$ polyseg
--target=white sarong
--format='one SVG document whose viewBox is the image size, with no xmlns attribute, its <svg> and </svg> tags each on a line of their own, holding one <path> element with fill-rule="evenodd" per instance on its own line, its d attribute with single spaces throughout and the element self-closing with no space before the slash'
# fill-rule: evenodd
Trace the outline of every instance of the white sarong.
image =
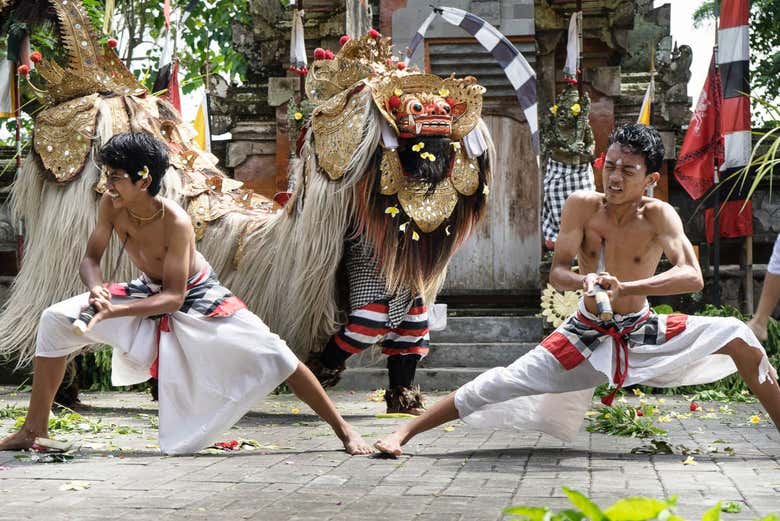
<svg viewBox="0 0 780 521">
<path fill-rule="evenodd" d="M 461 418 L 467 423 L 478 427 L 511 428 L 542 431 L 564 441 L 573 441 L 591 404 L 594 388 L 604 383 L 628 386 L 640 383 L 657 387 L 672 387 L 710 383 L 736 372 L 736 367 L 729 355 L 714 354 L 733 339 L 740 339 L 763 354 L 758 369 L 759 383 L 771 378 L 777 379 L 777 374 L 770 364 L 763 348 L 750 329 L 736 318 L 707 317 L 680 315 L 655 315 L 646 308 L 637 314 L 614 316 L 614 324 L 600 323 L 597 317 L 587 311 L 581 300 L 579 312 L 568 319 L 539 345 L 509 366 L 490 369 L 456 391 L 455 404 Z M 612 337 L 588 326 L 585 322 L 626 331 L 627 369 L 621 383 L 615 380 L 623 352 Z"/>
<path fill-rule="evenodd" d="M 168 454 L 188 454 L 209 446 L 265 396 L 288 378 L 297 369 L 299 361 L 284 341 L 248 310 L 235 304 L 236 299 L 220 286 L 213 274 L 201 272 L 190 280 L 184 309 L 159 319 L 135 316 L 112 318 L 100 322 L 83 336 L 74 332 L 72 323 L 88 302 L 89 293 L 85 293 L 58 303 L 46 309 L 41 316 L 36 343 L 36 357 L 65 357 L 93 344 L 112 345 L 112 384 L 117 386 L 137 384 L 149 380 L 152 366 L 157 366 L 159 382 L 159 441 L 162 452 Z M 209 297 L 215 295 L 230 297 L 224 302 L 232 302 L 228 311 L 216 312 Z M 111 301 L 116 304 L 131 303 L 133 298 L 114 294 Z M 148 279 L 142 278 L 122 286 L 138 289 L 140 282 L 149 283 Z M 152 294 L 160 288 L 151 285 Z"/>
</svg>

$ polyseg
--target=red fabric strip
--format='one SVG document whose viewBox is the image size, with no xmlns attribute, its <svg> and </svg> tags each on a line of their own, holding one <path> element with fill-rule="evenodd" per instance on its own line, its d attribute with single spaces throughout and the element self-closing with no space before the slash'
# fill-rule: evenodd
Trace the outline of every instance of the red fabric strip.
<svg viewBox="0 0 780 521">
<path fill-rule="evenodd" d="M 745 96 L 740 96 L 736 97 L 724 99 L 722 106 L 722 130 L 724 134 L 737 131 L 751 130 L 750 101 L 749 97 Z"/>
<path fill-rule="evenodd" d="M 209 314 L 207 316 L 211 318 L 216 317 L 228 317 L 233 315 L 236 311 L 247 308 L 246 304 L 242 300 L 234 296 L 232 296 L 227 298 Z"/>
<path fill-rule="evenodd" d="M 430 352 L 428 347 L 415 346 L 408 348 L 403 349 L 389 348 L 383 348 L 382 353 L 389 356 L 397 355 L 412 354 L 426 355 Z"/>
<path fill-rule="evenodd" d="M 720 29 L 724 29 L 744 25 L 748 25 L 749 17 L 749 0 L 723 0 L 721 4 L 720 21 L 719 25 Z"/>
<path fill-rule="evenodd" d="M 574 345 L 570 343 L 566 336 L 557 332 L 553 332 L 541 342 L 541 345 L 547 349 L 561 364 L 565 369 L 569 370 L 575 367 L 582 362 L 585 358 Z"/>
<path fill-rule="evenodd" d="M 735 238 L 753 235 L 753 222 L 752 201 L 748 201 L 746 205 L 744 200 L 735 200 L 733 201 L 727 201 L 720 210 L 719 216 L 720 236 L 723 238 Z M 705 210 L 705 225 L 706 239 L 709 244 L 714 240 L 714 209 L 710 208 Z M 744 210 L 742 210 L 743 203 L 745 206 Z"/>
<path fill-rule="evenodd" d="M 364 335 L 366 336 L 379 337 L 385 334 L 389 329 L 384 327 L 373 328 L 368 326 L 360 325 L 361 324 L 348 323 L 346 326 L 346 330 L 354 333 Z"/>
<path fill-rule="evenodd" d="M 666 323 L 665 340 L 667 341 L 683 332 L 686 328 L 688 315 L 682 314 L 669 314 L 666 319 Z"/>
<path fill-rule="evenodd" d="M 352 354 L 358 354 L 362 352 L 362 349 L 354 346 L 345 341 L 340 335 L 336 335 L 333 337 L 338 347 L 342 349 L 342 350 Z"/>
</svg>

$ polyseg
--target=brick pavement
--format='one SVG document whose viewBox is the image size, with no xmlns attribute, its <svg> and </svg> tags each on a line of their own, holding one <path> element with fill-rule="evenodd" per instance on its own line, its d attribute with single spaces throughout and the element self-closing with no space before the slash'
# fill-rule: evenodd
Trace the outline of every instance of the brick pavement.
<svg viewBox="0 0 780 521">
<path fill-rule="evenodd" d="M 391 520 L 396 521 L 485 521 L 502 519 L 501 510 L 511 505 L 522 504 L 563 508 L 569 504 L 560 487 L 565 485 L 587 493 L 603 508 L 625 495 L 680 496 L 678 513 L 687 519 L 700 519 L 704 510 L 719 500 L 740 502 L 744 508 L 741 514 L 722 514 L 725 520 L 753 519 L 780 510 L 780 436 L 765 416 L 755 425 L 747 420 L 762 409 L 756 404 L 731 404 L 732 413 L 708 412 L 720 404 L 704 403 L 705 411 L 663 424 L 670 443 L 702 451 L 694 456 L 697 465 L 683 465 L 684 455 L 630 454 L 630 450 L 647 441 L 581 432 L 575 443 L 568 445 L 535 433 L 477 430 L 456 421 L 448 431 L 441 427 L 417 437 L 407 448 L 409 454 L 397 460 L 346 456 L 326 425 L 293 396 L 270 396 L 224 438 L 252 438 L 265 446 L 254 451 L 163 458 L 156 447 L 156 430 L 147 415 L 155 416 L 157 406 L 143 393 L 83 393 L 82 400 L 92 408 L 82 413 L 92 420 L 131 428 L 100 433 L 58 436 L 82 441 L 82 450 L 72 462 L 43 464 L 15 459 L 16 453 L 0 452 L 0 520 L 38 519 L 47 521 L 125 519 L 136 521 L 165 519 L 311 521 Z M 366 392 L 332 394 L 343 413 L 370 441 L 391 431 L 403 419 L 376 419 L 384 404 L 368 401 Z M 0 411 L 8 404 L 26 404 L 29 395 L 0 387 Z M 661 410 L 687 412 L 688 403 L 683 397 L 667 398 Z M 85 482 L 89 487 L 82 490 L 60 490 L 72 482 Z M 8 432 L 14 420 L 0 418 L 0 433 Z"/>
</svg>

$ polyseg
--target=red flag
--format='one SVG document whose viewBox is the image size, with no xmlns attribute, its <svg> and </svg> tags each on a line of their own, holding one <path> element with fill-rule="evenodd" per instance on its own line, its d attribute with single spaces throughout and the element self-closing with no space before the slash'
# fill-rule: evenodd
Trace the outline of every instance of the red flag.
<svg viewBox="0 0 780 521">
<path fill-rule="evenodd" d="M 715 159 L 720 166 L 724 161 L 724 151 L 723 138 L 721 130 L 721 117 L 722 91 L 720 77 L 716 72 L 714 58 L 710 64 L 710 69 L 683 142 L 674 172 L 676 178 L 693 199 L 700 199 L 714 184 L 714 177 Z"/>
<path fill-rule="evenodd" d="M 174 58 L 167 92 L 165 96 L 170 102 L 179 112 L 181 114 L 182 110 L 181 103 L 181 99 L 182 95 L 179 83 L 179 62 L 178 58 Z"/>
<path fill-rule="evenodd" d="M 718 207 L 719 229 L 719 235 L 724 238 L 735 238 L 753 235 L 752 202 L 741 200 L 729 200 Z M 714 220 L 715 208 L 707 208 L 704 213 L 705 221 L 705 232 L 707 243 L 713 242 L 714 236 Z"/>
<path fill-rule="evenodd" d="M 164 7 L 163 9 L 164 13 L 165 25 L 168 30 L 170 30 L 171 24 L 171 7 L 170 0 L 164 0 Z"/>
</svg>

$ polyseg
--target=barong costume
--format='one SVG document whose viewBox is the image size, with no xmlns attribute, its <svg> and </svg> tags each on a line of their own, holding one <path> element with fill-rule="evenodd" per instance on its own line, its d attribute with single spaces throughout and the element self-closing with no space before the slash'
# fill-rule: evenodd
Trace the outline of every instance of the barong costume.
<svg viewBox="0 0 780 521">
<path fill-rule="evenodd" d="M 591 404 L 594 388 L 606 382 L 617 387 L 644 384 L 657 387 L 671 387 L 711 383 L 737 371 L 730 356 L 714 354 L 733 339 L 740 339 L 763 354 L 757 370 L 760 383 L 777 376 L 757 338 L 744 323 L 735 318 L 689 316 L 680 314 L 660 315 L 651 312 L 647 306 L 638 313 L 615 315 L 612 322 L 602 322 L 586 309 L 581 299 L 579 310 L 532 350 L 509 366 L 490 369 L 456 391 L 455 404 L 460 416 L 466 423 L 481 427 L 508 427 L 541 431 L 564 441 L 573 441 Z M 611 403 L 614 392 L 604 400 Z"/>
<path fill-rule="evenodd" d="M 222 433 L 233 425 L 261 399 L 289 377 L 297 368 L 299 361 L 284 341 L 275 334 L 219 281 L 209 265 L 188 280 L 184 303 L 176 313 L 154 317 L 133 316 L 112 318 L 101 321 L 83 335 L 74 332 L 72 324 L 88 301 L 89 293 L 79 295 L 48 307 L 41 316 L 36 343 L 36 357 L 59 357 L 71 355 L 92 344 L 107 344 L 113 347 L 112 364 L 112 384 L 119 386 L 143 383 L 153 374 L 159 378 L 159 441 L 162 452 L 168 454 L 188 454 L 202 449 L 217 440 Z M 124 304 L 159 293 L 162 287 L 143 275 L 132 282 L 109 285 L 113 304 Z"/>
</svg>

